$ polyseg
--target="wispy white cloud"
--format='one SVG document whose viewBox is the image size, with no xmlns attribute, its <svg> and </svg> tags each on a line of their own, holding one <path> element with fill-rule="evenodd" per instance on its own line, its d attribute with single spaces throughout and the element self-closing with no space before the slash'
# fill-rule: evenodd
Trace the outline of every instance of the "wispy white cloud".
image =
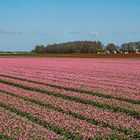
<svg viewBox="0 0 140 140">
<path fill-rule="evenodd" d="M 88 34 L 92 36 L 101 36 L 103 34 L 99 32 L 89 32 Z"/>
<path fill-rule="evenodd" d="M 102 34 L 102 33 L 95 31 L 96 32 L 90 31 L 91 32 L 87 31 L 78 31 L 80 32 L 76 31 L 68 32 L 71 34 L 83 34 L 93 36 L 95 37 L 103 35 Z"/>
<path fill-rule="evenodd" d="M 72 34 L 85 34 L 85 32 L 83 31 L 73 31 L 68 33 Z"/>
<path fill-rule="evenodd" d="M 24 33 L 24 31 L 10 31 L 4 30 L 0 30 L 0 34 L 3 35 L 20 35 Z"/>
<path fill-rule="evenodd" d="M 113 31 L 113 34 L 118 35 L 127 35 L 134 34 L 132 35 L 136 34 L 140 34 L 140 32 L 138 31 Z"/>
</svg>

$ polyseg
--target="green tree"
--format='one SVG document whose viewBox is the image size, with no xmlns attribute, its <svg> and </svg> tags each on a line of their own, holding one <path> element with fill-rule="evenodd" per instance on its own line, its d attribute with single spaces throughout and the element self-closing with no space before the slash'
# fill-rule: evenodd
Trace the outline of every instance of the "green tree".
<svg viewBox="0 0 140 140">
<path fill-rule="evenodd" d="M 105 48 L 106 51 L 109 51 L 109 53 L 114 53 L 118 51 L 116 50 L 118 50 L 116 45 L 112 43 L 108 44 Z"/>
<path fill-rule="evenodd" d="M 44 45 L 36 45 L 34 50 L 33 51 L 37 53 L 45 53 L 46 47 L 45 49 Z"/>
</svg>

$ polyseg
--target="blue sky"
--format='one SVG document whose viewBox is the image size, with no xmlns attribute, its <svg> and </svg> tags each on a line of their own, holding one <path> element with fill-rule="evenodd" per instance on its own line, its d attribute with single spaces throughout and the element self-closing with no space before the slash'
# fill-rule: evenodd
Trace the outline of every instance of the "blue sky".
<svg viewBox="0 0 140 140">
<path fill-rule="evenodd" d="M 100 40 L 105 44 L 113 42 L 119 45 L 123 43 L 123 42 L 136 41 L 140 40 L 140 0 L 0 0 L 0 50 L 11 51 L 30 51 L 35 45 L 40 44 L 47 44 L 79 40 Z"/>
</svg>

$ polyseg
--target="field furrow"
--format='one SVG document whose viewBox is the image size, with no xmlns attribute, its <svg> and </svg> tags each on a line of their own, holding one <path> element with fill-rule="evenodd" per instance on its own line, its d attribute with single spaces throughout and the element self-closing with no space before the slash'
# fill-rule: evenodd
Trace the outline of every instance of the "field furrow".
<svg viewBox="0 0 140 140">
<path fill-rule="evenodd" d="M 102 137 L 107 138 L 109 135 L 114 134 L 114 136 L 119 137 L 123 137 L 123 134 L 116 132 L 111 131 L 111 129 L 102 127 L 100 126 L 90 124 L 83 120 L 80 120 L 76 118 L 69 115 L 64 114 L 60 112 L 54 111 L 54 110 L 39 106 L 40 105 L 36 105 L 30 102 L 25 101 L 9 95 L 6 95 L 2 93 L 0 93 L 0 102 L 17 110 L 20 110 L 20 112 L 25 112 L 42 121 L 47 123 L 56 128 L 60 128 L 63 132 L 63 128 L 66 132 L 69 131 L 76 137 L 87 139 L 91 138 Z"/>
<path fill-rule="evenodd" d="M 89 93 L 96 92 L 101 94 L 99 95 L 106 97 L 110 97 L 110 96 L 114 99 L 118 99 L 120 100 L 124 98 L 129 99 L 136 100 L 140 100 L 140 94 L 139 96 L 140 90 L 138 87 L 140 86 L 140 85 L 138 82 L 134 83 L 129 83 L 129 85 L 126 85 L 125 83 L 125 88 L 120 87 L 122 86 L 117 86 L 117 87 L 108 83 L 106 84 L 104 82 L 100 82 L 102 81 L 101 79 L 97 80 L 100 81 L 99 83 L 96 81 L 85 83 L 81 83 L 82 78 L 77 81 L 75 79 L 71 80 L 60 80 L 63 78 L 55 78 L 51 77 L 48 75 L 42 75 L 39 73 L 39 76 L 35 76 L 38 75 L 38 74 L 33 74 L 32 72 L 26 73 L 11 72 L 12 70 L 6 73 L 4 72 L 6 71 L 1 71 L 1 74 L 5 75 L 6 74 L 13 75 L 16 77 L 17 77 L 21 78 L 35 81 L 42 82 L 46 84 L 52 84 L 56 86 L 64 87 L 65 88 L 79 90 L 84 91 Z M 132 85 L 129 89 L 130 84 L 135 86 L 132 88 L 131 89 Z M 67 78 L 70 75 L 66 75 Z M 128 101 L 130 100 L 125 100 Z"/>
<path fill-rule="evenodd" d="M 70 112 L 71 114 L 75 113 L 81 115 L 79 116 L 88 118 L 85 120 L 91 119 L 91 121 L 95 122 L 95 124 L 97 120 L 100 123 L 104 124 L 104 123 L 109 125 L 110 126 L 119 127 L 117 128 L 131 129 L 137 131 L 139 131 L 140 120 L 136 118 L 129 115 L 124 114 L 126 113 L 112 112 L 111 110 L 99 108 L 95 106 L 94 107 L 90 105 L 78 103 L 73 101 L 61 98 L 56 98 L 58 97 L 48 95 L 33 91 L 31 91 L 8 85 L 4 84 L 0 84 L 0 87 L 5 90 L 5 91 L 14 93 L 16 97 L 17 96 L 26 97 L 32 100 L 38 101 L 38 104 L 40 104 L 44 106 L 46 106 L 45 104 L 53 106 L 56 108 L 56 107 L 61 110 L 65 110 L 62 112 Z"/>
<path fill-rule="evenodd" d="M 10 85 L 21 88 L 31 91 L 36 91 L 44 94 L 51 95 L 55 97 L 57 97 L 70 100 L 71 102 L 71 100 L 79 103 L 87 104 L 99 107 L 100 108 L 106 108 L 114 111 L 126 113 L 130 115 L 137 117 L 135 118 L 140 118 L 140 113 L 139 111 L 131 110 L 117 106 L 106 104 L 100 102 L 88 100 L 84 100 L 74 96 L 71 96 L 60 93 L 57 92 L 57 88 L 55 92 L 49 91 L 42 89 L 38 86 L 36 87 L 32 86 L 32 84 L 27 82 L 27 84 L 25 81 L 18 83 L 18 80 L 11 81 L 7 80 L 8 81 L 4 80 L 0 80 L 0 83 L 4 83 Z"/>
<path fill-rule="evenodd" d="M 0 73 L 0 78 L 6 80 L 4 79 L 8 79 L 10 81 L 16 81 L 18 84 L 18 82 L 21 83 L 28 83 L 32 86 L 35 87 L 39 87 L 37 86 L 49 89 L 56 88 L 58 89 L 56 90 L 60 90 L 61 88 L 61 92 L 62 90 L 63 88 L 63 91 L 67 91 L 67 92 L 66 93 L 69 94 L 69 93 L 67 93 L 69 91 L 70 91 L 70 93 L 71 93 L 75 92 L 76 94 L 81 93 L 82 93 L 83 94 L 79 94 L 79 95 L 83 96 L 81 95 L 84 94 L 87 98 L 88 96 L 92 98 L 89 99 L 95 98 L 102 97 L 104 98 L 102 99 L 106 98 L 105 100 L 109 99 L 113 99 L 111 100 L 118 102 L 119 105 L 119 101 L 124 101 L 120 103 L 125 103 L 126 102 L 130 103 L 128 102 L 135 104 L 140 104 L 140 100 L 137 100 L 137 97 L 135 100 L 133 99 L 118 97 L 114 97 L 110 95 L 103 94 L 98 92 L 93 92 L 85 90 L 83 90 L 75 88 L 68 87 L 56 85 L 57 84 L 52 85 L 54 84 L 48 84 L 47 82 L 47 84 L 43 81 L 38 80 L 37 82 L 36 79 L 36 78 L 32 80 L 28 79 L 27 75 L 26 77 L 25 75 L 24 78 L 16 77 L 17 75 L 16 76 L 12 76 L 1 74 Z M 96 97 L 92 97 L 92 96 L 94 96 Z M 30 75 L 29 77 L 31 77 Z M 93 95 L 91 96 L 89 95 Z M 131 108 L 130 106 L 129 108 Z M 62 92 L 63 93 L 64 93 L 64 92 Z M 131 104 L 130 105 L 131 107 Z"/>
<path fill-rule="evenodd" d="M 30 139 L 42 139 L 46 140 L 54 139 L 91 140 L 97 140 L 101 139 L 110 140 L 140 140 L 140 76 L 140 66 L 139 59 L 86 59 L 72 58 L 74 59 L 66 58 L 14 58 L 0 58 L 0 139 L 4 140 L 23 139 L 23 140 Z"/>
<path fill-rule="evenodd" d="M 28 81 L 17 80 L 9 78 L 3 77 L 5 78 L 1 77 L 0 78 L 0 79 L 7 80 L 14 83 L 18 83 L 26 86 L 30 86 L 30 87 L 42 89 L 46 91 L 53 92 L 57 92 L 57 93 L 65 95 L 74 97 L 78 97 L 80 99 L 84 100 L 89 101 L 89 105 L 90 104 L 93 102 L 106 104 L 110 106 L 114 106 L 115 103 L 115 107 L 117 107 L 122 108 L 123 105 L 123 108 L 123 109 L 127 111 L 127 110 L 131 112 L 136 111 L 139 115 L 140 113 L 140 105 L 129 103 L 127 102 L 108 99 L 102 97 L 94 96 L 87 94 L 81 93 L 70 91 L 64 89 L 60 89 L 48 86 L 36 84 L 37 83 L 26 82 Z"/>
<path fill-rule="evenodd" d="M 30 139 L 32 136 L 32 139 L 65 139 L 65 137 L 55 133 L 52 131 L 31 121 L 24 117 L 22 117 L 17 113 L 18 114 L 8 111 L 10 110 L 6 110 L 0 106 L 0 132 L 3 136 L 4 138 L 4 135 L 10 138 L 19 139 Z"/>
</svg>

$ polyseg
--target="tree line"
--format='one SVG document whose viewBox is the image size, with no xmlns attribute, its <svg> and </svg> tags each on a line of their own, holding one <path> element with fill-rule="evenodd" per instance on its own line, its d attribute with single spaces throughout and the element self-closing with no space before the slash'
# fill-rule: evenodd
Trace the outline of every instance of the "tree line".
<svg viewBox="0 0 140 140">
<path fill-rule="evenodd" d="M 113 44 L 115 43 L 110 43 L 106 45 L 99 41 L 76 41 L 72 42 L 69 42 L 56 44 L 46 45 L 48 46 L 40 45 L 36 45 L 32 52 L 37 53 L 88 53 L 109 54 L 126 53 L 140 53 L 140 42 L 135 42 L 125 43 L 120 46 Z"/>
</svg>

